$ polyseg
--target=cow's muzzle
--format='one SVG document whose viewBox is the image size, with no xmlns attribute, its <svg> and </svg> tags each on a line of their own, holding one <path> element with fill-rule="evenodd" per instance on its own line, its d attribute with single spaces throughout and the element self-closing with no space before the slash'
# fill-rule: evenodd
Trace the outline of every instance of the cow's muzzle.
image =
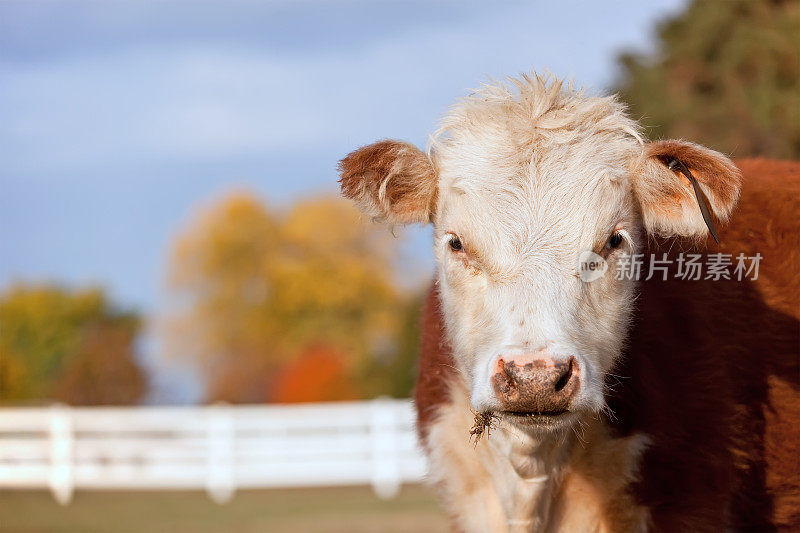
<svg viewBox="0 0 800 533">
<path fill-rule="evenodd" d="M 555 356 L 543 350 L 538 352 L 499 356 L 495 362 L 491 379 L 493 390 L 500 408 L 501 414 L 511 417 L 524 417 L 537 418 L 542 422 L 559 417 L 568 413 L 580 388 L 580 369 L 578 361 L 574 356 Z"/>
</svg>

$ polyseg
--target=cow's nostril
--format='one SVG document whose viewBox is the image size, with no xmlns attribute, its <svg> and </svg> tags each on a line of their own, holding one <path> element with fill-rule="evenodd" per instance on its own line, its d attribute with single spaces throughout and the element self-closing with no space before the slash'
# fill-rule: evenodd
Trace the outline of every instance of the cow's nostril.
<svg viewBox="0 0 800 533">
<path fill-rule="evenodd" d="M 530 353 L 516 354 L 506 357 L 498 357 L 491 380 L 493 390 L 500 405 L 500 411 L 519 413 L 558 414 L 568 411 L 579 388 L 580 364 L 574 356 L 560 358 L 541 352 Z"/>
<path fill-rule="evenodd" d="M 556 392 L 560 391 L 567 385 L 573 374 L 574 357 L 570 357 L 567 368 L 562 376 L 558 380 L 555 384 L 554 388 Z"/>
</svg>

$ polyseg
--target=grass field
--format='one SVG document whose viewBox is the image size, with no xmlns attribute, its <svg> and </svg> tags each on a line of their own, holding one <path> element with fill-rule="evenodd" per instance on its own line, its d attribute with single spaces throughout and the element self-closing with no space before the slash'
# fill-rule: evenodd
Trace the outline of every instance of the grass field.
<svg viewBox="0 0 800 533">
<path fill-rule="evenodd" d="M 447 522 L 432 492 L 421 486 L 404 486 L 398 498 L 388 501 L 377 500 L 369 487 L 240 491 L 228 505 L 214 505 L 203 492 L 77 492 L 71 504 L 65 507 L 58 506 L 48 492 L 0 491 L 0 531 L 5 532 L 206 532 L 411 532 L 418 533 L 448 531 Z"/>
</svg>

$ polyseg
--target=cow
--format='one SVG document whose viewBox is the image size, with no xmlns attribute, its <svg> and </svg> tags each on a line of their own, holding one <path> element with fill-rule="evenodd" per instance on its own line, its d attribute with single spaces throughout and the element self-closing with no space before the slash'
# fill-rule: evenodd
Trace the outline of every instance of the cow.
<svg viewBox="0 0 800 533">
<path fill-rule="evenodd" d="M 647 140 L 618 97 L 588 94 L 557 78 L 533 74 L 499 83 L 490 82 L 449 108 L 426 153 L 406 141 L 384 140 L 353 151 L 339 163 L 341 191 L 368 217 L 392 225 L 432 223 L 436 274 L 425 305 L 415 399 L 418 432 L 429 463 L 429 475 L 456 529 L 464 531 L 664 531 L 797 530 L 800 525 L 800 246 L 800 164 L 759 159 L 732 161 L 721 153 L 685 140 Z M 708 267 L 698 275 L 685 275 L 690 261 Z M 642 257 L 641 275 L 627 275 L 636 257 Z M 589 257 L 598 267 L 587 276 L 581 257 Z"/>
</svg>

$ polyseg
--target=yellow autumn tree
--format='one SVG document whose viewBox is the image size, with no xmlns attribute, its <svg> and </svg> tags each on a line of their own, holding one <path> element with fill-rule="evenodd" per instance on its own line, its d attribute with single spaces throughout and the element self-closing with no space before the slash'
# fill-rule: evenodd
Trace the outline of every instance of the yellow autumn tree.
<svg viewBox="0 0 800 533">
<path fill-rule="evenodd" d="M 135 313 L 115 308 L 100 288 L 70 289 L 54 285 L 17 283 L 0 292 L 0 403 L 28 403 L 60 401 L 76 405 L 134 404 L 141 400 L 147 387 L 145 372 L 138 365 L 135 350 L 135 341 L 140 329 L 140 319 Z"/>
<path fill-rule="evenodd" d="M 165 331 L 167 348 L 173 356 L 189 358 L 198 364 L 207 379 L 209 399 L 236 402 L 269 401 L 272 397 L 272 381 L 277 371 L 293 361 L 309 345 L 328 346 L 343 355 L 345 369 L 354 374 L 365 359 L 382 350 L 392 350 L 400 319 L 397 312 L 403 299 L 393 283 L 392 258 L 397 241 L 387 229 L 363 222 L 353 207 L 339 198 L 322 197 L 298 203 L 286 212 L 271 211 L 253 193 L 231 193 L 197 212 L 178 236 L 171 251 L 168 279 L 171 307 Z"/>
</svg>

